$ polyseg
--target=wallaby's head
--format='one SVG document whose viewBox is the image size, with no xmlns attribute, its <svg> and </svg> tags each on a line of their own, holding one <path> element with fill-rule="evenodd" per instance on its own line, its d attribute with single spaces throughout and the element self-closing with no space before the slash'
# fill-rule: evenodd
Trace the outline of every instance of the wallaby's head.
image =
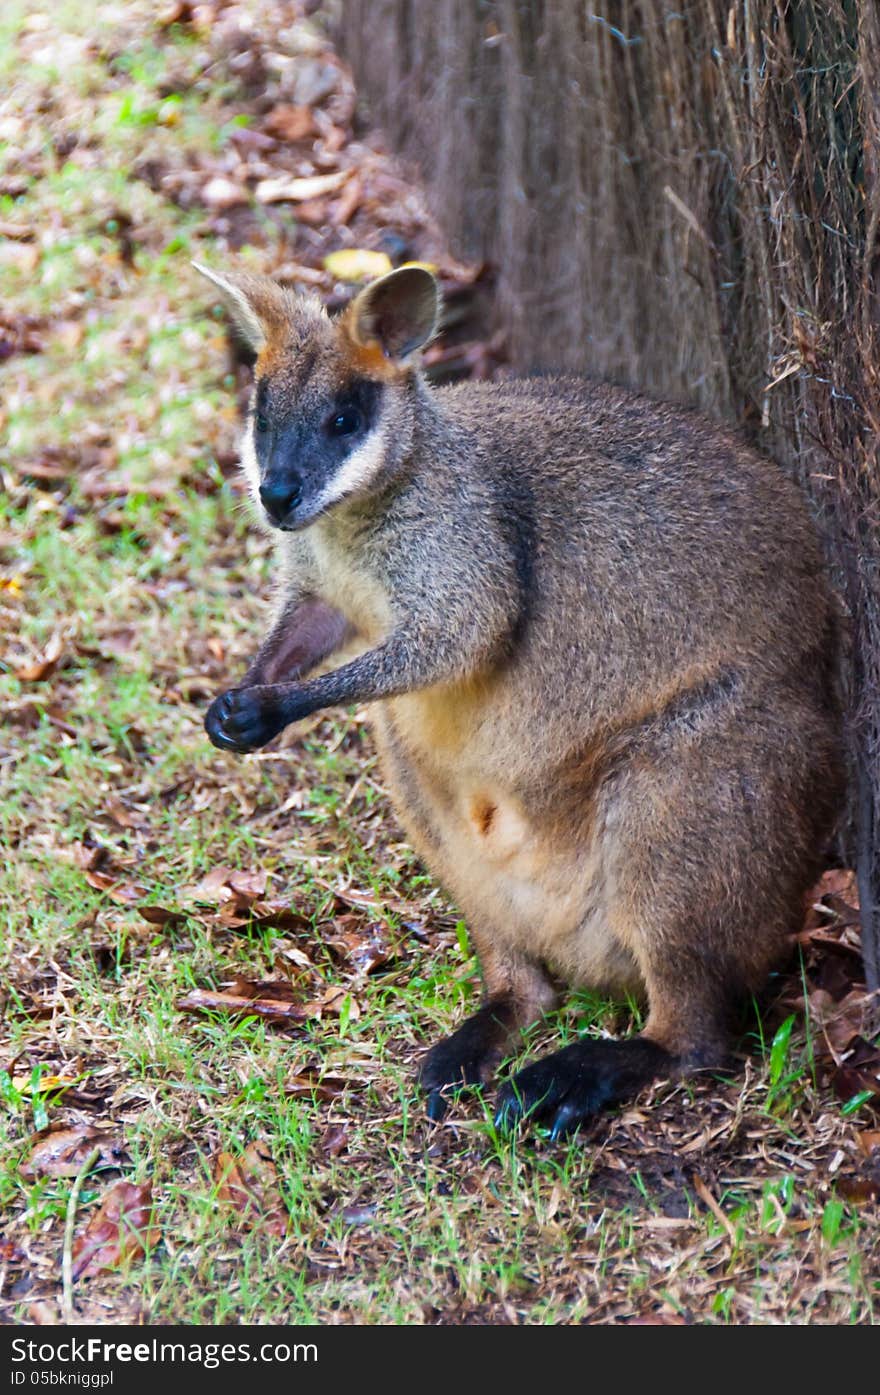
<svg viewBox="0 0 880 1395">
<path fill-rule="evenodd" d="M 414 431 L 418 354 L 436 331 L 440 307 L 439 287 L 430 272 L 419 266 L 402 267 L 365 287 L 338 318 L 331 320 L 317 298 L 289 292 L 268 278 L 242 274 L 224 275 L 194 264 L 220 291 L 236 323 L 256 353 L 255 386 L 242 451 L 243 464 L 256 501 L 270 524 L 285 531 L 303 528 L 336 504 L 384 487 L 405 462 Z"/>
</svg>

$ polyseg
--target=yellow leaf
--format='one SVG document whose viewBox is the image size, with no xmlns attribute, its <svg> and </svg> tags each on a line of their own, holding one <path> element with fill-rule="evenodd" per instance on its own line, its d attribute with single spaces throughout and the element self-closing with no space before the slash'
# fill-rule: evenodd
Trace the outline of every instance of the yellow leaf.
<svg viewBox="0 0 880 1395">
<path fill-rule="evenodd" d="M 24 1096 L 30 1096 L 34 1094 L 44 1094 L 52 1091 L 69 1089 L 82 1080 L 83 1076 L 68 1077 L 53 1075 L 41 1076 L 35 1085 L 32 1076 L 13 1076 L 13 1085 L 17 1092 Z"/>
<path fill-rule="evenodd" d="M 391 271 L 393 265 L 386 253 L 364 249 L 345 249 L 329 253 L 323 260 L 323 266 L 336 280 L 350 282 L 361 282 L 370 281 Z"/>
</svg>

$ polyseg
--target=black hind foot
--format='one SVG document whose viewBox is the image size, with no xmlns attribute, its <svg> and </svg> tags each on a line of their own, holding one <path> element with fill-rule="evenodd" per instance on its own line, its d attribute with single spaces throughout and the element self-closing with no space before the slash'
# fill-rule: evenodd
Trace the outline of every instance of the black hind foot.
<svg viewBox="0 0 880 1395">
<path fill-rule="evenodd" d="M 437 1123 L 445 1117 L 453 1095 L 464 1088 L 479 1087 L 489 1080 L 503 1054 L 515 1025 L 515 1009 L 508 998 L 497 998 L 489 1001 L 453 1034 L 437 1043 L 425 1056 L 419 1075 L 419 1083 L 428 1093 L 427 1110 L 428 1118 Z"/>
<path fill-rule="evenodd" d="M 623 1041 L 583 1040 L 536 1062 L 516 1074 L 500 1091 L 495 1123 L 498 1128 L 511 1128 L 524 1118 L 550 1125 L 553 1141 L 570 1135 L 603 1108 L 632 1097 L 653 1080 L 676 1075 L 681 1060 L 647 1038 L 635 1037 Z"/>
</svg>

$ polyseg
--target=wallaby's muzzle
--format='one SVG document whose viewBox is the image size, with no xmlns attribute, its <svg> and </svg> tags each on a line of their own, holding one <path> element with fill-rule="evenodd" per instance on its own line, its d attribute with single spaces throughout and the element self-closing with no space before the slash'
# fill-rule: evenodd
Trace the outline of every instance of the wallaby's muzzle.
<svg viewBox="0 0 880 1395">
<path fill-rule="evenodd" d="M 286 473 L 283 478 L 269 478 L 259 485 L 259 496 L 262 504 L 271 521 L 278 526 L 283 526 L 291 521 L 291 516 L 302 499 L 303 487 L 300 478 Z"/>
</svg>

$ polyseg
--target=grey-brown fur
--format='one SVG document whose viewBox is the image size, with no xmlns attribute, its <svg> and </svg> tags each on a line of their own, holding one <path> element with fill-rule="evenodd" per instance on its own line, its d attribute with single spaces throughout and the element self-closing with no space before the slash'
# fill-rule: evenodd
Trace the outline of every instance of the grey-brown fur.
<svg viewBox="0 0 880 1395">
<path fill-rule="evenodd" d="M 650 1012 L 643 1037 L 623 1043 L 581 1043 L 524 1071 L 501 1097 L 505 1118 L 530 1109 L 567 1133 L 603 1103 L 622 1097 L 653 1076 L 721 1061 L 730 1004 L 763 981 L 800 919 L 802 902 L 833 828 L 841 793 L 839 714 L 831 680 L 835 616 L 814 531 L 799 491 L 777 466 L 696 415 L 591 381 L 542 379 L 429 390 L 413 361 L 386 353 L 375 318 L 386 284 L 369 291 L 369 322 L 356 301 L 341 322 L 322 326 L 307 395 L 336 401 L 345 374 L 381 382 L 380 459 L 372 448 L 359 487 L 278 540 L 284 579 L 278 621 L 244 686 L 216 700 L 207 719 L 212 740 L 234 750 L 254 749 L 291 721 L 334 703 L 372 703 L 377 737 L 398 811 L 413 843 L 467 915 L 485 979 L 486 1008 L 428 1056 L 421 1075 L 438 1118 L 447 1088 L 487 1078 L 519 1028 L 552 1005 L 564 985 L 583 984 L 645 995 Z M 275 400 L 295 415 L 303 335 L 291 332 L 289 353 L 276 332 L 263 346 L 256 373 L 275 383 Z M 361 652 L 317 678 L 304 675 L 354 636 Z M 398 338 L 412 283 L 386 278 Z M 268 447 L 249 475 L 288 468 Z M 415 309 L 422 343 L 431 332 L 422 306 Z"/>
</svg>

